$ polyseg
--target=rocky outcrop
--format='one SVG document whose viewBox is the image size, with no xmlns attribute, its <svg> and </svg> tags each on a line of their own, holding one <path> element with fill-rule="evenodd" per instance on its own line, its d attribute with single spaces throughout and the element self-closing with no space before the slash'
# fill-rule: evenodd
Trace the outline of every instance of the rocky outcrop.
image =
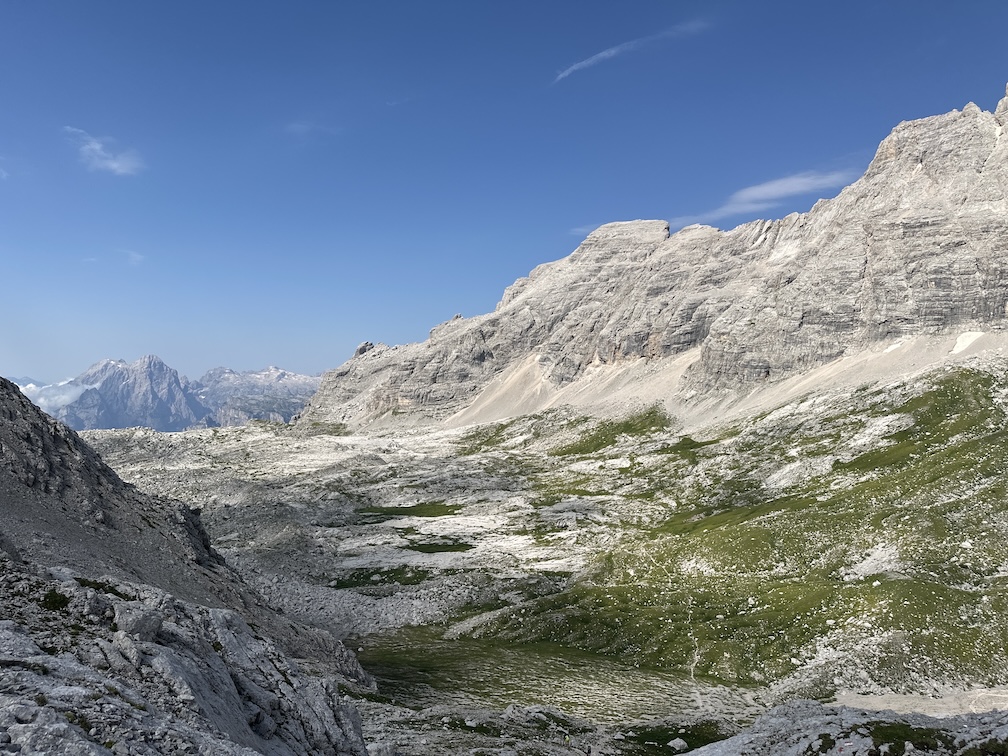
<svg viewBox="0 0 1008 756">
<path fill-rule="evenodd" d="M 151 499 L 123 482 L 73 430 L 41 412 L 10 382 L 0 378 L 0 509 L 5 537 L 26 558 L 41 564 L 66 566 L 89 571 L 99 564 L 103 570 L 127 579 L 154 584 L 185 598 L 220 605 L 241 605 L 241 584 L 212 549 L 196 514 L 178 502 Z"/>
<path fill-rule="evenodd" d="M 545 380 L 558 387 L 578 380 L 588 367 L 660 358 L 698 350 L 683 385 L 693 391 L 739 387 L 781 379 L 879 342 L 911 334 L 932 334 L 966 324 L 1002 324 L 1008 299 L 1008 95 L 991 114 L 970 103 L 963 110 L 898 125 L 882 144 L 864 176 L 833 199 L 820 201 L 808 212 L 773 221 L 755 221 L 726 232 L 694 225 L 671 235 L 665 221 L 613 223 L 597 229 L 566 259 L 540 266 L 507 289 L 494 312 L 471 318 L 455 318 L 433 329 L 425 343 L 359 349 L 352 359 L 325 375 L 319 391 L 302 412 L 304 421 L 364 422 L 399 412 L 439 420 L 466 406 L 496 377 L 532 358 Z"/>
<path fill-rule="evenodd" d="M 231 754 L 365 754 L 358 714 L 339 696 L 338 680 L 305 673 L 271 642 L 253 631 L 237 612 L 185 602 L 150 586 L 62 575 L 63 580 L 39 574 L 1 558 L 0 597 L 4 606 L 0 635 L 0 746 L 14 746 L 26 753 L 148 754 L 193 752 Z"/>
<path fill-rule="evenodd" d="M 823 704 L 808 700 L 797 700 L 777 707 L 759 718 L 752 728 L 733 737 L 692 751 L 696 756 L 761 756 L 766 753 L 781 756 L 802 756 L 806 754 L 869 756 L 873 754 L 926 752 L 938 756 L 989 754 L 1003 751 L 1008 732 L 1008 714 L 1002 711 L 939 718 L 916 714 L 897 714 L 891 711 L 873 712 Z"/>
<path fill-rule="evenodd" d="M 269 609 L 212 548 L 197 514 L 177 501 L 146 496 L 124 482 L 72 430 L 38 410 L 10 382 L 0 378 L 0 715 L 0 750 L 9 745 L 26 753 L 142 754 L 171 752 L 316 754 L 365 754 L 358 717 L 337 693 L 340 683 L 368 687 L 371 681 L 344 647 L 323 631 L 298 625 Z M 292 650 L 311 661 L 314 672 L 305 672 L 287 656 Z"/>
</svg>

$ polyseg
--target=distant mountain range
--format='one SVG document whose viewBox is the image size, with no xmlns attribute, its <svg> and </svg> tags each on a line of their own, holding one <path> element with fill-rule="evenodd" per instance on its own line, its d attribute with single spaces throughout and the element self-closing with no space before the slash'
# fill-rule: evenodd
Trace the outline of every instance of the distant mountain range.
<svg viewBox="0 0 1008 756">
<path fill-rule="evenodd" d="M 28 378 L 12 379 L 29 398 L 48 413 L 76 430 L 85 430 L 145 426 L 161 431 L 177 431 L 195 427 L 238 425 L 256 419 L 287 423 L 317 390 L 321 377 L 294 374 L 273 366 L 259 371 L 238 372 L 224 367 L 212 369 L 197 381 L 191 381 L 155 356 L 145 356 L 132 363 L 108 359 L 96 363 L 74 379 L 47 386 Z"/>
</svg>

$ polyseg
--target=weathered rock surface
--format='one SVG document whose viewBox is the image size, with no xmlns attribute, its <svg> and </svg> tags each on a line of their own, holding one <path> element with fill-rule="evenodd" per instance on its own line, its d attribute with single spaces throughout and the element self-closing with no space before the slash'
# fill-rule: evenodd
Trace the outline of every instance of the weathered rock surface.
<svg viewBox="0 0 1008 756">
<path fill-rule="evenodd" d="M 862 756 L 924 752 L 938 756 L 995 754 L 1003 751 L 1008 734 L 1008 713 L 1002 711 L 942 718 L 910 714 L 897 715 L 890 711 L 871 712 L 843 707 L 830 707 L 814 701 L 798 700 L 780 706 L 760 717 L 752 728 L 734 737 L 691 751 L 698 756 L 803 756 L 807 754 Z"/>
<path fill-rule="evenodd" d="M 0 728 L 0 749 L 34 753 L 365 753 L 358 715 L 338 694 L 339 684 L 368 687 L 372 682 L 344 647 L 323 631 L 296 624 L 269 609 L 213 549 L 196 513 L 175 501 L 148 497 L 120 480 L 72 430 L 39 411 L 8 380 L 0 379 Z M 292 650 L 305 659 L 307 673 L 287 656 Z"/>
<path fill-rule="evenodd" d="M 407 414 L 423 419 L 444 419 L 472 402 L 492 379 L 533 360 L 541 377 L 556 387 L 577 381 L 589 367 L 665 357 L 696 351 L 679 387 L 686 391 L 746 387 L 784 378 L 877 343 L 910 334 L 934 334 L 971 323 L 1002 327 L 1008 296 L 1008 96 L 990 114 L 971 103 L 961 111 L 899 124 L 883 142 L 864 176 L 833 199 L 820 201 L 807 213 L 748 223 L 726 232 L 694 225 L 670 236 L 667 222 L 649 221 L 609 224 L 594 231 L 568 258 L 540 266 L 508 288 L 494 312 L 471 318 L 456 318 L 434 328 L 425 343 L 359 349 L 352 359 L 325 375 L 319 391 L 302 413 L 303 422 L 367 422 L 384 415 Z M 500 406 L 498 417 L 515 414 L 512 407 Z"/>
<path fill-rule="evenodd" d="M 273 644 L 253 631 L 235 611 L 191 604 L 150 586 L 82 578 L 57 580 L 0 557 L 3 617 L 0 621 L 0 751 L 12 747 L 23 753 L 110 754 L 214 753 L 229 754 L 365 754 L 358 713 L 339 696 L 338 679 L 304 672 Z"/>
</svg>

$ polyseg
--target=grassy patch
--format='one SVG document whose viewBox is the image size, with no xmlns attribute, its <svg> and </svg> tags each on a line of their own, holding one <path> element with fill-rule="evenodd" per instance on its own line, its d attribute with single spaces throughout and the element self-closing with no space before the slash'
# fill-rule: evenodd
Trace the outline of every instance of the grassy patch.
<svg viewBox="0 0 1008 756">
<path fill-rule="evenodd" d="M 329 587 L 340 589 L 368 587 L 379 585 L 418 585 L 432 577 L 433 573 L 429 570 L 404 565 L 395 568 L 379 569 L 358 569 L 345 571 L 329 583 Z"/>
<path fill-rule="evenodd" d="M 370 517 L 369 521 L 376 522 L 399 517 L 442 517 L 456 514 L 462 507 L 457 504 L 448 504 L 443 501 L 433 501 L 406 506 L 391 506 L 387 507 L 375 506 L 369 506 L 357 509 L 356 513 Z"/>
<path fill-rule="evenodd" d="M 955 739 L 952 734 L 938 729 L 914 727 L 906 723 L 900 722 L 872 722 L 864 726 L 872 738 L 875 746 L 880 747 L 884 745 L 889 745 L 888 753 L 894 756 L 901 756 L 908 751 L 934 752 L 932 751 L 948 752 L 952 751 Z M 906 748 L 907 743 L 911 744 L 911 749 Z"/>
<path fill-rule="evenodd" d="M 52 611 L 64 610 L 70 603 L 70 597 L 65 595 L 54 589 L 49 589 L 40 601 L 40 605 L 45 609 Z"/>
<path fill-rule="evenodd" d="M 409 543 L 405 548 L 410 550 L 428 554 L 441 553 L 464 552 L 473 549 L 473 545 L 461 542 L 429 542 L 425 543 Z"/>
<path fill-rule="evenodd" d="M 467 456 L 486 451 L 500 446 L 507 438 L 506 432 L 513 422 L 504 422 L 478 427 L 464 434 L 457 442 L 458 455 Z"/>
<path fill-rule="evenodd" d="M 632 415 L 620 421 L 606 420 L 599 423 L 592 429 L 586 432 L 576 441 L 557 447 L 549 453 L 554 456 L 564 456 L 592 454 L 615 444 L 620 435 L 639 436 L 667 429 L 672 423 L 672 419 L 660 405 L 654 405 L 646 410 Z"/>
<path fill-rule="evenodd" d="M 688 436 L 683 436 L 673 444 L 665 444 L 656 451 L 661 454 L 677 455 L 692 464 L 696 464 L 698 460 L 698 450 L 705 447 L 718 443 L 718 440 L 697 441 Z"/>
<path fill-rule="evenodd" d="M 76 577 L 76 582 L 83 587 L 91 588 L 104 593 L 116 596 L 124 600 L 131 600 L 135 597 L 125 594 L 113 585 L 109 583 L 80 577 Z"/>
<path fill-rule="evenodd" d="M 684 740 L 689 750 L 723 740 L 734 734 L 723 723 L 712 720 L 703 720 L 690 724 L 679 725 L 664 723 L 658 723 L 635 727 L 629 732 L 624 734 L 624 740 L 614 742 L 621 753 L 637 756 L 665 755 L 672 752 L 667 744 L 677 739 Z"/>
<path fill-rule="evenodd" d="M 327 435 L 328 436 L 344 436 L 349 435 L 350 431 L 349 427 L 345 423 L 339 422 L 313 421 L 304 426 L 304 431 L 306 435 L 311 436 Z"/>
<path fill-rule="evenodd" d="M 571 648 L 733 682 L 760 683 L 785 677 L 827 648 L 853 654 L 876 682 L 911 691 L 929 677 L 955 682 L 1003 683 L 1008 677 L 1008 581 L 1002 577 L 1008 557 L 1008 422 L 998 398 L 1005 393 L 1004 380 L 985 372 L 957 368 L 916 384 L 819 400 L 804 400 L 752 419 L 712 443 L 686 438 L 634 457 L 633 435 L 663 427 L 659 419 L 639 416 L 626 425 L 605 421 L 554 453 L 553 460 L 580 454 L 567 470 L 555 466 L 536 477 L 537 505 L 606 494 L 606 514 L 621 523 L 618 544 L 597 555 L 593 567 L 576 584 L 498 616 L 476 631 L 481 636 L 531 643 L 552 639 Z M 596 468 L 589 455 L 617 443 L 633 464 L 618 470 L 601 457 Z"/>
</svg>

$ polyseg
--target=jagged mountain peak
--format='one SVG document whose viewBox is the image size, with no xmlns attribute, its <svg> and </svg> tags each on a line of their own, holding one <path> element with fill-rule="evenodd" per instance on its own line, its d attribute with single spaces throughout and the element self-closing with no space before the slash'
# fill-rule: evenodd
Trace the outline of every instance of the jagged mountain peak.
<svg viewBox="0 0 1008 756">
<path fill-rule="evenodd" d="M 77 430 L 143 426 L 162 431 L 177 431 L 192 427 L 242 424 L 254 418 L 287 423 L 318 388 L 320 377 L 301 375 L 273 366 L 257 371 L 240 372 L 224 367 L 213 368 L 197 381 L 191 381 L 155 355 L 146 355 L 130 363 L 120 359 L 102 359 L 75 378 L 55 385 L 24 385 L 24 391 L 43 409 Z"/>
<path fill-rule="evenodd" d="M 474 403 L 498 403 L 488 416 L 502 417 L 540 408 L 591 370 L 645 365 L 681 357 L 664 398 L 673 403 L 717 391 L 747 392 L 893 339 L 915 335 L 935 335 L 956 328 L 1000 328 L 1008 298 L 1008 144 L 1004 134 L 1004 100 L 992 114 L 972 104 L 946 114 L 900 123 L 882 143 L 864 175 L 831 199 L 820 200 L 808 212 L 746 223 L 726 232 L 695 224 L 670 235 L 668 222 L 656 220 L 606 224 L 590 234 L 569 257 L 539 266 L 506 289 L 494 312 L 470 318 L 455 318 L 434 328 L 427 342 L 361 351 L 327 376 L 301 417 L 306 421 L 370 422 L 378 418 L 444 419 Z"/>
</svg>

